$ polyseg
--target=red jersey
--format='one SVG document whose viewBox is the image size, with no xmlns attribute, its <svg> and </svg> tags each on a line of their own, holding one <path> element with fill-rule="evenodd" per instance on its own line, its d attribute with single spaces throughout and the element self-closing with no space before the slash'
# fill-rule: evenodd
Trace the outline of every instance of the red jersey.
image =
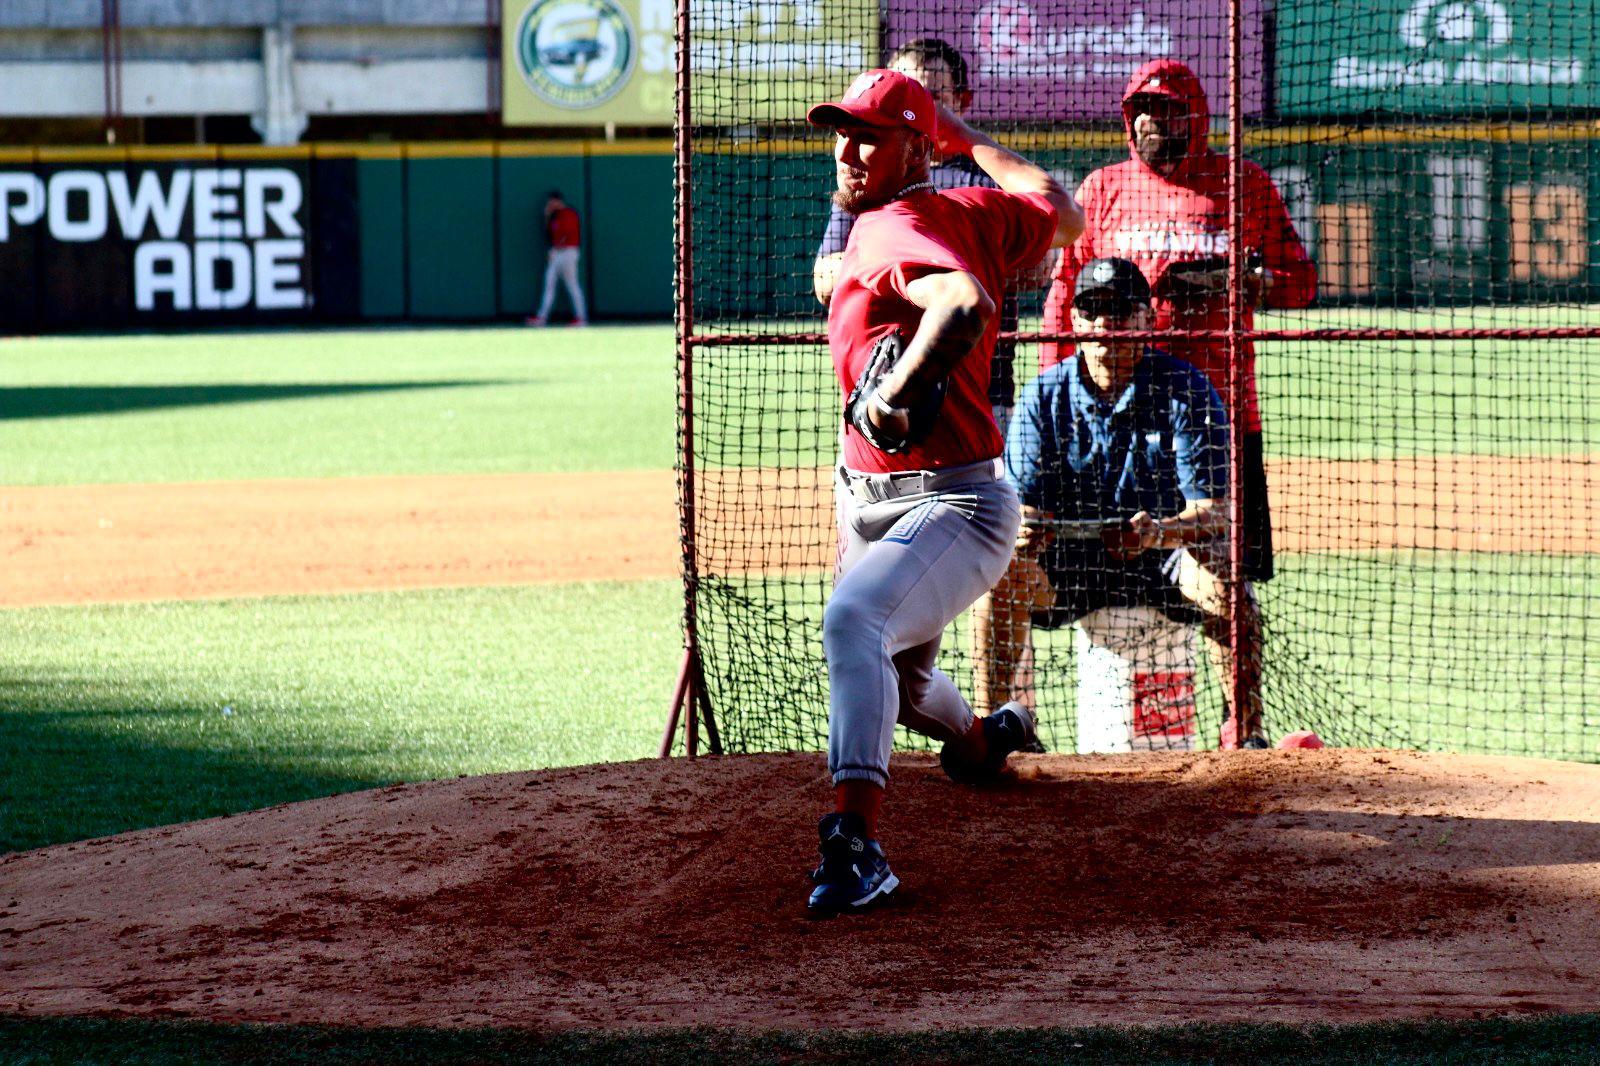
<svg viewBox="0 0 1600 1066">
<path fill-rule="evenodd" d="M 973 274 L 998 308 L 1007 277 L 1019 269 L 1035 266 L 1049 249 L 1057 227 L 1057 211 L 1041 194 L 1012 195 L 995 189 L 961 188 L 942 193 L 917 193 L 861 215 L 852 230 L 841 261 L 839 279 L 830 302 L 828 333 L 834 366 L 845 395 L 854 387 L 878 339 L 897 327 L 909 344 L 923 313 L 905 294 L 909 283 L 927 274 L 959 270 Z M 944 403 L 930 438 L 896 455 L 885 454 L 867 443 L 853 427 L 845 427 L 842 458 L 849 468 L 866 472 L 939 469 L 995 458 L 1004 447 L 988 399 L 990 364 L 1000 328 L 999 313 L 992 316 L 981 339 L 950 373 Z"/>
<path fill-rule="evenodd" d="M 1161 280 L 1172 263 L 1228 254 L 1228 159 L 1208 149 L 1209 112 L 1202 85 L 1188 68 L 1175 60 L 1155 60 L 1135 71 L 1124 94 L 1124 118 L 1130 142 L 1130 160 L 1094 171 L 1083 182 L 1076 197 L 1087 218 L 1086 231 L 1064 253 L 1045 305 L 1044 330 L 1071 332 L 1067 310 L 1079 268 L 1095 258 L 1113 256 L 1131 260 L 1140 267 L 1154 291 L 1155 328 L 1226 329 L 1227 296 L 1174 302 Z M 1256 165 L 1246 162 L 1243 168 L 1243 239 L 1246 249 L 1260 252 L 1274 279 L 1265 305 L 1275 308 L 1305 307 L 1316 294 L 1316 272 L 1270 178 Z M 1169 177 L 1155 172 L 1132 149 L 1132 118 L 1126 101 L 1138 92 L 1173 96 L 1187 105 L 1191 115 L 1187 157 Z M 1221 395 L 1228 396 L 1228 354 L 1226 341 L 1174 339 L 1162 346 L 1203 371 Z M 1245 431 L 1261 431 L 1252 345 L 1244 345 Z M 1073 354 L 1070 344 L 1041 344 L 1041 366 L 1049 366 Z M 1243 324 L 1249 329 L 1254 317 L 1247 309 Z"/>
<path fill-rule="evenodd" d="M 568 206 L 557 209 L 547 221 L 547 238 L 551 248 L 579 247 L 580 243 L 580 223 L 578 213 L 572 208 Z"/>
</svg>

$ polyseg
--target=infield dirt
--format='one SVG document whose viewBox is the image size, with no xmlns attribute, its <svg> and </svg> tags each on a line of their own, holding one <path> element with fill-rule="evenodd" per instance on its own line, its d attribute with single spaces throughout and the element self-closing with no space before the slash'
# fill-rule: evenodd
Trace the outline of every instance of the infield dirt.
<svg viewBox="0 0 1600 1066">
<path fill-rule="evenodd" d="M 1329 750 L 1122 757 L 1023 756 L 1014 779 L 986 791 L 950 785 L 929 756 L 899 756 L 882 836 L 905 887 L 891 907 L 866 915 L 810 922 L 803 905 L 825 786 L 820 755 L 779 755 L 631 763 L 400 786 L 0 857 L 0 1011 L 340 1024 L 616 1028 L 671 1025 L 901 1029 L 1233 1020 L 1342 1021 L 1593 1009 L 1600 995 L 1600 767 L 1530 760 Z"/>
<path fill-rule="evenodd" d="M 8 488 L 0 505 L 0 549 L 9 565 L 8 580 L 0 584 L 0 607 L 603 580 L 671 579 L 680 569 L 676 486 L 670 470 L 615 473 L 487 475 Z M 1279 551 L 1442 550 L 1600 552 L 1600 531 L 1551 518 L 1547 506 L 1554 485 L 1575 514 L 1600 506 L 1600 467 L 1584 456 L 1532 458 L 1437 457 L 1378 462 L 1281 461 L 1271 465 L 1275 537 Z M 825 469 L 702 470 L 699 474 L 700 564 L 713 573 L 788 572 L 829 567 L 835 557 L 831 489 Z"/>
</svg>

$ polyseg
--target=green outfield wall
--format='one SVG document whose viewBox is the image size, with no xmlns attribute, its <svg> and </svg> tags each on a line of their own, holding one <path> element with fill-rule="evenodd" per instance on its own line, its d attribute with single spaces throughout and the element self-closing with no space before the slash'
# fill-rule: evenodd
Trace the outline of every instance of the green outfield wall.
<svg viewBox="0 0 1600 1066">
<path fill-rule="evenodd" d="M 583 217 L 583 280 L 594 318 L 666 318 L 672 314 L 673 196 L 671 145 L 661 141 L 571 142 L 240 148 L 0 150 L 0 332 L 171 327 L 232 323 L 395 321 L 477 321 L 520 318 L 536 309 L 544 274 L 543 202 L 557 188 Z M 1253 132 L 1247 154 L 1273 175 L 1321 272 L 1321 302 L 1397 306 L 1600 301 L 1600 264 L 1595 263 L 1598 124 L 1580 121 L 1564 126 L 1288 127 Z M 820 311 L 810 293 L 811 263 L 826 220 L 832 175 L 823 137 L 703 153 L 694 161 L 696 310 L 702 322 L 760 317 L 816 319 Z M 1117 134 L 1081 132 L 1015 140 L 1072 188 L 1091 170 L 1127 158 Z M 716 206 L 730 197 L 741 201 L 737 212 Z"/>
<path fill-rule="evenodd" d="M 672 314 L 672 158 L 666 141 L 608 143 L 569 141 L 544 143 L 461 142 L 400 145 L 314 145 L 285 148 L 0 149 L 0 333 L 80 329 L 163 328 L 210 325 L 372 321 L 476 321 L 519 318 L 535 311 L 542 292 L 546 254 L 543 209 L 547 194 L 556 189 L 579 210 L 583 225 L 582 279 L 594 318 L 666 318 Z M 557 313 L 570 310 L 562 292 Z"/>
<path fill-rule="evenodd" d="M 1563 127 L 1470 126 L 1393 128 L 1297 127 L 1257 131 L 1248 141 L 1247 156 L 1271 173 L 1321 274 L 1321 303 L 1407 307 L 1491 303 L 1575 303 L 1600 301 L 1600 265 L 1590 251 L 1600 236 L 1590 205 L 1600 202 L 1599 168 L 1589 159 L 1600 145 L 1600 127 L 1576 124 Z M 810 290 L 811 265 L 826 217 L 832 162 L 820 145 L 806 152 L 797 144 L 790 153 L 728 152 L 696 158 L 695 195 L 706 207 L 696 228 L 697 310 L 704 321 L 760 316 L 790 317 L 818 311 Z M 1120 136 L 1086 133 L 1016 144 L 1074 189 L 1091 170 L 1128 158 Z M 737 211 L 714 206 L 720 196 L 746 201 Z M 769 189 L 795 189 L 788 198 L 762 195 Z M 1037 293 L 1024 301 L 1037 310 L 1042 296 Z"/>
</svg>

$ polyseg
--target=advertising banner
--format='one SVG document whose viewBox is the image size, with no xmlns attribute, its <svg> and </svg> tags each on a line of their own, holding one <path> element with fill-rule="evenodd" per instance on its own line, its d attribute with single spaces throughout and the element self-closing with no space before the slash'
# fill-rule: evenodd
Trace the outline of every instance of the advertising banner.
<svg viewBox="0 0 1600 1066">
<path fill-rule="evenodd" d="M 242 321 L 305 316 L 312 308 L 308 163 L 302 159 L 269 162 L 106 164 L 68 162 L 0 169 L 0 286 L 34 295 L 42 326 L 174 324 L 186 321 Z"/>
<path fill-rule="evenodd" d="M 1590 0 L 1553 4 L 1538 0 L 1283 0 L 1278 4 L 1277 105 L 1285 116 L 1336 116 L 1377 110 L 1425 115 L 1531 108 L 1600 106 L 1600 87 L 1595 74 L 1600 44 L 1595 29 L 1600 3 Z"/>
<path fill-rule="evenodd" d="M 970 115 L 978 120 L 1039 121 L 1086 121 L 1116 119 L 1125 85 L 1132 72 L 1153 58 L 1173 58 L 1188 64 L 1203 81 L 1214 114 L 1225 115 L 1228 88 L 1229 0 L 1147 0 L 1134 4 L 1086 3 L 1058 0 L 957 0 L 932 6 L 917 0 L 889 0 L 886 10 L 890 48 L 920 37 L 938 37 L 957 47 L 968 61 L 974 98 Z M 1258 113 L 1264 106 L 1262 0 L 1244 0 L 1243 108 L 1248 115 Z"/>
<path fill-rule="evenodd" d="M 510 125 L 594 126 L 610 122 L 627 125 L 671 125 L 675 107 L 674 0 L 505 0 L 503 15 L 503 120 Z M 740 124 L 796 121 L 810 102 L 841 91 L 858 72 L 876 63 L 879 23 L 876 0 L 794 0 L 762 4 L 695 3 L 691 27 L 694 110 L 697 123 Z"/>
</svg>

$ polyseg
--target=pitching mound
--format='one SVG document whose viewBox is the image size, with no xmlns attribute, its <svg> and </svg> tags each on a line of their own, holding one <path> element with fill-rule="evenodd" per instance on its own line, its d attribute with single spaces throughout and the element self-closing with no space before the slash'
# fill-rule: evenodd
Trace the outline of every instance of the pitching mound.
<svg viewBox="0 0 1600 1066">
<path fill-rule="evenodd" d="M 1243 1020 L 1345 1020 L 1594 1009 L 1600 1000 L 1600 768 L 1529 760 L 1328 750 L 1109 758 L 1025 757 L 1015 780 L 986 791 L 951 786 L 928 757 L 900 758 L 883 836 L 906 889 L 893 907 L 870 915 L 810 922 L 802 909 L 816 820 L 828 796 L 820 756 L 772 756 L 626 764 L 401 786 L 10 856 L 0 861 L 0 1012 L 189 1016 L 226 1021 L 612 1028 L 673 1025 L 906 1028 Z"/>
</svg>

